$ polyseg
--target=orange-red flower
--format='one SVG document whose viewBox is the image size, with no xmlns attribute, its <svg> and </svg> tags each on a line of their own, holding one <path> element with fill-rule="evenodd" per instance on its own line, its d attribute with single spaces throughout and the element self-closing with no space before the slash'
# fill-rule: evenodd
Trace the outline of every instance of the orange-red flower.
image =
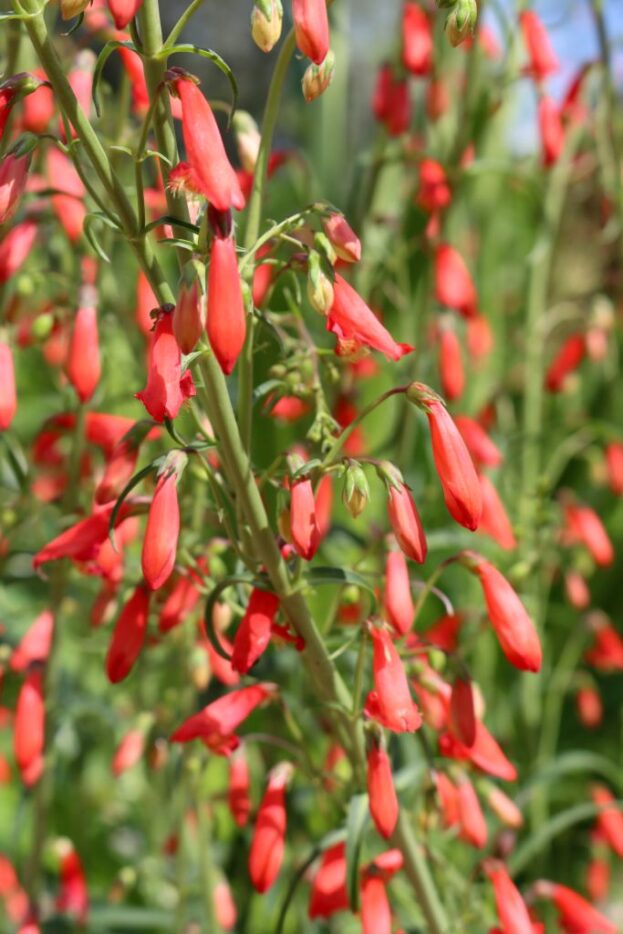
<svg viewBox="0 0 623 934">
<path fill-rule="evenodd" d="M 43 674 L 41 670 L 35 669 L 28 673 L 19 693 L 16 707 L 13 731 L 13 742 L 15 759 L 26 785 L 35 784 L 41 774 L 45 741 L 45 705 L 43 693 Z"/>
<path fill-rule="evenodd" d="M 106 670 L 109 680 L 113 683 L 117 683 L 123 680 L 128 676 L 135 664 L 142 650 L 144 644 L 148 619 L 150 596 L 149 590 L 141 583 L 134 591 L 132 595 L 123 608 L 116 623 L 110 643 L 106 660 Z"/>
<path fill-rule="evenodd" d="M 124 29 L 136 15 L 142 4 L 143 0 L 107 0 L 108 6 L 117 29 Z"/>
<path fill-rule="evenodd" d="M 285 804 L 285 792 L 293 771 L 292 766 L 288 763 L 281 763 L 270 772 L 267 788 L 258 810 L 249 856 L 249 873 L 253 887 L 259 892 L 264 893 L 273 885 L 280 871 L 285 847 L 285 835 L 287 823 Z"/>
<path fill-rule="evenodd" d="M 143 574 L 147 583 L 152 590 L 157 590 L 166 582 L 172 573 L 175 562 L 180 526 L 180 515 L 177 488 L 179 477 L 179 470 L 165 467 L 158 480 L 150 507 L 144 536 L 141 560 Z"/>
<path fill-rule="evenodd" d="M 149 414 L 158 422 L 163 422 L 165 418 L 174 419 L 186 399 L 196 394 L 191 372 L 187 369 L 182 375 L 181 352 L 173 334 L 172 309 L 161 308 L 158 313 L 154 330 L 154 335 L 149 350 L 148 376 L 146 388 L 135 395 L 144 405 Z"/>
<path fill-rule="evenodd" d="M 431 72 L 433 53 L 433 39 L 432 26 L 428 16 L 421 6 L 414 2 L 406 2 L 403 7 L 402 22 L 402 60 L 405 67 L 410 73 L 419 77 L 426 76 Z"/>
<path fill-rule="evenodd" d="M 546 28 L 536 13 L 532 11 L 522 11 L 520 15 L 520 23 L 529 58 L 529 62 L 525 72 L 540 83 L 560 69 L 560 64 L 551 44 Z"/>
<path fill-rule="evenodd" d="M 240 278 L 236 256 L 235 243 L 232 236 L 221 236 L 217 234 L 213 238 L 210 250 L 210 261 L 208 275 L 207 330 L 210 345 L 225 375 L 231 374 L 245 341 L 246 331 L 246 315 L 241 288 Z"/>
<path fill-rule="evenodd" d="M 413 350 L 412 346 L 396 342 L 369 307 L 358 294 L 340 275 L 336 273 L 334 285 L 334 300 L 327 316 L 327 329 L 338 337 L 338 353 L 341 345 L 347 345 L 350 350 L 365 346 L 379 351 L 394 362 Z"/>
<path fill-rule="evenodd" d="M 367 786 L 370 812 L 376 828 L 380 835 L 386 839 L 391 836 L 395 828 L 398 817 L 398 803 L 392 777 L 391 763 L 385 749 L 380 741 L 372 740 L 367 755 Z"/>
<path fill-rule="evenodd" d="M 6 430 L 12 422 L 17 410 L 17 395 L 12 351 L 8 344 L 0 341 L 0 431 Z"/>
<path fill-rule="evenodd" d="M 446 506 L 451 515 L 459 524 L 472 531 L 478 528 L 482 512 L 482 497 L 480 483 L 470 455 L 458 429 L 452 418 L 440 400 L 426 400 L 425 410 L 429 423 L 434 460 L 438 475 L 442 485 Z"/>
<path fill-rule="evenodd" d="M 427 550 L 426 538 L 419 514 L 411 493 L 405 484 L 401 484 L 399 490 L 393 485 L 389 485 L 387 510 L 390 522 L 399 545 L 405 555 L 420 564 L 426 560 Z"/>
<path fill-rule="evenodd" d="M 373 643 L 373 662 L 374 690 L 369 693 L 365 707 L 366 714 L 394 732 L 411 732 L 418 729 L 422 722 L 420 714 L 410 695 L 407 678 L 401 660 L 388 632 L 372 626 L 370 633 Z"/>
<path fill-rule="evenodd" d="M 329 27 L 326 0 L 292 0 L 292 13 L 296 42 L 298 49 L 315 64 L 320 65 L 324 60 L 329 50 Z"/>
<path fill-rule="evenodd" d="M 447 244 L 440 244 L 437 248 L 435 256 L 435 282 L 436 298 L 439 303 L 457 311 L 465 317 L 470 318 L 476 315 L 478 308 L 478 299 L 475 287 L 465 262 L 456 249 Z"/>
<path fill-rule="evenodd" d="M 507 934 L 533 934 L 533 926 L 526 906 L 518 890 L 511 879 L 505 866 L 501 862 L 494 860 L 488 860 L 485 864 L 485 871 L 493 886 L 498 917 L 503 930 Z"/>
<path fill-rule="evenodd" d="M 247 608 L 233 640 L 233 648 L 231 663 L 233 669 L 242 674 L 248 672 L 267 648 L 271 635 L 271 628 L 276 614 L 279 608 L 279 600 L 276 595 L 267 591 L 255 588 L 251 594 Z"/>
<path fill-rule="evenodd" d="M 407 564 L 403 552 L 391 551 L 387 555 L 385 571 L 384 600 L 384 607 L 387 618 L 398 634 L 403 635 L 408 632 L 413 623 L 414 613 L 414 606 L 411 591 L 411 584 Z"/>
<path fill-rule="evenodd" d="M 84 404 L 90 400 L 99 382 L 101 369 L 96 307 L 87 306 L 79 308 L 74 321 L 70 342 L 66 367 L 67 375 L 80 401 Z"/>
<path fill-rule="evenodd" d="M 229 763 L 228 801 L 230 811 L 234 820 L 239 827 L 244 827 L 248 822 L 251 810 L 250 789 L 250 777 L 248 763 L 244 751 L 244 747 L 240 747 L 231 757 Z"/>
</svg>

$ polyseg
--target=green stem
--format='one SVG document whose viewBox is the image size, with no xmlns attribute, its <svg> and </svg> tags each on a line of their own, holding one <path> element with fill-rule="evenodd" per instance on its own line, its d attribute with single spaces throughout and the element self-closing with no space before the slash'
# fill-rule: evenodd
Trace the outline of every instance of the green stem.
<svg viewBox="0 0 623 934">
<path fill-rule="evenodd" d="M 404 858 L 404 870 L 416 894 L 419 903 L 427 922 L 430 934 L 449 934 L 450 930 L 433 878 L 430 872 L 426 858 L 415 838 L 413 831 L 405 812 L 401 810 L 391 841 L 402 853 Z"/>
<path fill-rule="evenodd" d="M 262 123 L 260 146 L 254 172 L 253 185 L 247 211 L 246 227 L 243 243 L 245 250 L 251 249 L 255 244 L 259 236 L 269 160 L 283 87 L 289 65 L 296 46 L 292 30 L 282 43 L 271 81 Z M 253 370 L 255 320 L 249 316 L 246 340 L 238 365 L 239 381 L 239 405 L 238 409 L 240 432 L 246 450 L 250 451 L 251 442 L 252 420 Z M 253 266 L 249 265 L 245 275 L 249 281 L 253 273 Z"/>
<path fill-rule="evenodd" d="M 221 934 L 222 928 L 218 921 L 215 907 L 214 894 L 216 883 L 214 863 L 212 857 L 212 824 L 211 817 L 207 809 L 210 803 L 206 800 L 201 788 L 201 771 L 191 777 L 193 796 L 198 824 L 198 837 L 199 859 L 201 874 L 200 892 L 205 915 L 201 929 L 212 934 Z"/>
<path fill-rule="evenodd" d="M 357 416 L 340 434 L 334 441 L 321 466 L 323 470 L 335 463 L 342 448 L 350 436 L 364 419 L 387 399 L 395 395 L 404 393 L 408 387 L 402 386 L 388 390 L 362 410 Z"/>
<path fill-rule="evenodd" d="M 205 0 L 193 0 L 182 14 L 168 36 L 164 45 L 168 48 L 174 46 L 187 24 L 195 13 L 202 5 Z"/>
</svg>

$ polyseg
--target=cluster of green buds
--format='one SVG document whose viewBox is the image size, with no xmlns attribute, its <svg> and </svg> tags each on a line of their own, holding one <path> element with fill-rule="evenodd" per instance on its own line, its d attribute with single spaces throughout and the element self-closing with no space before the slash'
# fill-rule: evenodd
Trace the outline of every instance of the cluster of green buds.
<svg viewBox="0 0 623 934">
<path fill-rule="evenodd" d="M 477 0 L 436 0 L 438 8 L 449 10 L 446 20 L 445 27 L 446 33 L 451 44 L 455 47 L 473 35 L 477 21 L 478 13 Z"/>
</svg>

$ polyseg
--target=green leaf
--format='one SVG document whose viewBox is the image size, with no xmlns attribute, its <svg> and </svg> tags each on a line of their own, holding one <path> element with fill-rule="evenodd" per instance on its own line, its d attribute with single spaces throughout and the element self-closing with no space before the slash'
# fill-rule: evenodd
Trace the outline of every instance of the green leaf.
<svg viewBox="0 0 623 934">
<path fill-rule="evenodd" d="M 184 220 L 176 218 L 170 215 L 164 215 L 146 225 L 143 229 L 143 233 L 147 233 L 161 225 L 166 224 L 185 228 L 194 233 L 199 233 L 199 226 Z"/>
<path fill-rule="evenodd" d="M 532 835 L 518 848 L 510 859 L 509 868 L 510 872 L 513 876 L 521 871 L 534 860 L 538 853 L 548 845 L 550 841 L 575 825 L 592 819 L 599 815 L 605 808 L 612 808 L 623 812 L 623 800 L 614 800 L 605 806 L 591 803 L 584 803 L 568 809 L 556 815 L 546 822 L 536 833 Z"/>
<path fill-rule="evenodd" d="M 133 43 L 128 41 L 111 40 L 105 44 L 98 57 L 93 75 L 92 97 L 97 116 L 101 117 L 101 110 L 99 96 L 99 85 L 104 67 L 112 53 L 121 47 L 124 47 L 133 51 L 137 51 Z"/>
<path fill-rule="evenodd" d="M 86 238 L 97 254 L 105 263 L 111 263 L 110 258 L 101 245 L 93 229 L 94 221 L 100 221 L 115 231 L 121 230 L 114 221 L 102 212 L 93 212 L 86 215 L 83 226 L 83 231 Z"/>
<path fill-rule="evenodd" d="M 167 60 L 172 54 L 195 54 L 200 56 L 206 58 L 216 65 L 227 78 L 230 84 L 232 92 L 232 110 L 230 116 L 230 120 L 237 106 L 238 94 L 238 88 L 236 79 L 232 70 L 222 57 L 217 53 L 210 49 L 205 49 L 192 44 L 177 44 L 170 47 L 164 46 L 161 50 L 155 57 L 159 60 Z"/>
<path fill-rule="evenodd" d="M 4 456 L 0 461 L 0 485 L 14 493 L 18 493 L 24 486 L 28 476 L 28 463 L 20 444 L 16 437 L 2 432 L 0 436 L 1 447 L 0 451 L 4 451 Z"/>
<path fill-rule="evenodd" d="M 367 792 L 352 797 L 349 804 L 346 831 L 346 883 L 350 907 L 353 912 L 357 912 L 359 908 L 359 871 L 364 832 L 369 810 Z"/>
<path fill-rule="evenodd" d="M 621 792 L 623 792 L 623 777 L 618 766 L 605 757 L 585 750 L 573 750 L 561 754 L 555 760 L 536 772 L 518 796 L 524 800 L 531 796 L 533 788 L 538 785 L 551 783 L 559 780 L 566 775 L 585 772 L 600 775 Z"/>
</svg>

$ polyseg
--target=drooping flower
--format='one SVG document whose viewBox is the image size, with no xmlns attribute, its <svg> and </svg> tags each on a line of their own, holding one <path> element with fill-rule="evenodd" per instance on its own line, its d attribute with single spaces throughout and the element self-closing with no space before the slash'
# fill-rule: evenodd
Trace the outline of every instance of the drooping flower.
<svg viewBox="0 0 623 934">
<path fill-rule="evenodd" d="M 471 782 L 466 776 L 462 776 L 457 785 L 457 799 L 460 834 L 460 838 L 475 847 L 480 849 L 484 847 L 487 841 L 488 833 L 486 822 L 480 804 L 478 797 Z"/>
<path fill-rule="evenodd" d="M 565 341 L 559 351 L 550 364 L 546 374 L 545 383 L 546 389 L 553 394 L 563 391 L 567 377 L 579 367 L 586 354 L 586 340 L 583 334 L 572 334 Z"/>
<path fill-rule="evenodd" d="M 582 725 L 589 729 L 593 729 L 599 726 L 602 722 L 604 713 L 602 700 L 598 690 L 595 686 L 589 684 L 579 688 L 575 698 L 578 715 Z"/>
<path fill-rule="evenodd" d="M 394 362 L 413 350 L 412 346 L 396 342 L 369 307 L 358 294 L 340 275 L 336 273 L 334 284 L 334 300 L 327 316 L 327 329 L 336 335 L 340 344 L 354 345 L 353 349 L 365 346 L 379 351 Z"/>
<path fill-rule="evenodd" d="M 89 900 L 87 882 L 82 863 L 73 845 L 68 840 L 63 840 L 57 846 L 60 851 L 60 890 L 56 900 L 56 909 L 59 913 L 73 916 L 78 922 L 80 926 L 86 925 L 89 911 Z"/>
<path fill-rule="evenodd" d="M 450 514 L 459 524 L 472 531 L 478 528 L 482 511 L 482 497 L 480 485 L 472 460 L 457 426 L 441 401 L 434 399 L 425 401 L 425 411 L 428 419 L 435 465 L 442 487 L 446 506 Z"/>
<path fill-rule="evenodd" d="M 623 815 L 616 805 L 610 807 L 616 800 L 608 788 L 602 785 L 595 785 L 592 790 L 592 801 L 603 808 L 597 816 L 596 823 L 597 827 L 610 847 L 619 857 L 623 857 Z"/>
<path fill-rule="evenodd" d="M 361 914 L 362 934 L 391 934 L 392 927 L 391 910 L 383 878 L 374 873 L 364 873 L 361 884 Z"/>
<path fill-rule="evenodd" d="M 432 68 L 433 44 L 432 26 L 428 16 L 422 7 L 414 2 L 405 2 L 403 6 L 402 21 L 402 60 L 405 67 L 411 74 L 420 77 L 428 76 Z"/>
<path fill-rule="evenodd" d="M 134 591 L 130 598 L 123 608 L 115 625 L 106 660 L 106 672 L 110 681 L 115 684 L 125 679 L 131 672 L 142 650 L 144 644 L 149 612 L 150 594 L 148 588 L 141 583 Z"/>
<path fill-rule="evenodd" d="M 542 657 L 540 640 L 533 623 L 518 596 L 508 581 L 489 561 L 472 552 L 464 552 L 464 565 L 477 576 L 481 584 L 489 618 L 504 654 L 513 665 L 521 670 L 536 672 L 540 670 Z"/>
<path fill-rule="evenodd" d="M 361 242 L 346 220 L 343 214 L 335 212 L 322 219 L 323 229 L 338 257 L 345 262 L 350 263 L 358 262 L 361 257 Z"/>
<path fill-rule="evenodd" d="M 186 464 L 186 457 L 177 453 L 173 456 L 169 455 L 168 461 L 159 477 L 150 507 L 144 536 L 141 560 L 143 574 L 148 585 L 153 590 L 159 589 L 171 575 L 175 562 L 180 526 L 180 514 L 177 490 L 177 484 Z"/>
<path fill-rule="evenodd" d="M 108 535 L 108 527 L 114 504 L 110 503 L 103 507 L 96 507 L 91 515 L 74 524 L 59 535 L 37 552 L 33 559 L 33 567 L 36 571 L 42 564 L 63 558 L 69 558 L 80 562 L 92 560 L 97 556 L 99 549 Z M 121 515 L 125 518 L 123 508 L 119 520 L 122 521 Z"/>
<path fill-rule="evenodd" d="M 210 344 L 223 371 L 227 376 L 231 373 L 245 342 L 246 332 L 246 316 L 236 255 L 235 243 L 232 236 L 221 236 L 217 234 L 213 238 L 210 250 L 210 259 L 207 288 L 207 332 Z"/>
<path fill-rule="evenodd" d="M 572 540 L 583 543 L 597 564 L 603 567 L 609 566 L 613 563 L 615 555 L 614 548 L 606 530 L 600 518 L 594 510 L 590 507 L 570 502 L 564 504 L 565 516 L 568 532 Z"/>
<path fill-rule="evenodd" d="M 427 550 L 427 544 L 424 531 L 418 511 L 411 493 L 406 484 L 401 484 L 399 490 L 393 485 L 389 485 L 388 496 L 388 516 L 400 548 L 406 556 L 421 564 L 426 560 Z"/>
<path fill-rule="evenodd" d="M 287 816 L 285 806 L 285 792 L 292 776 L 293 768 L 290 763 L 281 763 L 270 772 L 266 790 L 258 811 L 249 856 L 249 873 L 253 887 L 260 893 L 265 893 L 275 882 L 281 867 L 285 846 L 285 835 L 287 823 Z"/>
<path fill-rule="evenodd" d="M 370 632 L 373 643 L 373 664 L 374 690 L 369 693 L 365 707 L 366 714 L 376 720 L 388 729 L 397 732 L 411 732 L 418 729 L 422 722 L 418 708 L 412 700 L 405 671 L 399 655 L 387 630 L 371 627 Z"/>
<path fill-rule="evenodd" d="M 202 336 L 205 324 L 205 310 L 200 286 L 196 268 L 193 263 L 187 263 L 184 268 L 179 288 L 177 301 L 173 315 L 173 333 L 180 349 L 185 354 L 190 354 Z"/>
<path fill-rule="evenodd" d="M 480 533 L 489 535 L 500 547 L 506 550 L 512 550 L 516 547 L 517 543 L 511 524 L 503 504 L 495 487 L 487 475 L 481 474 L 480 478 L 483 508 L 479 529 Z"/>
<path fill-rule="evenodd" d="M 403 553 L 396 551 L 390 551 L 387 556 L 385 571 L 384 598 L 383 604 L 387 618 L 398 634 L 403 635 L 409 631 L 413 623 L 414 615 L 414 606 L 411 591 L 411 585 L 408 568 Z"/>
<path fill-rule="evenodd" d="M 310 920 L 317 918 L 328 918 L 339 911 L 348 910 L 349 902 L 346 886 L 346 864 L 345 845 L 342 841 L 325 850 L 322 856 L 320 864 L 312 882 L 309 901 L 308 914 Z"/>
<path fill-rule="evenodd" d="M 137 14 L 142 4 L 143 0 L 107 0 L 110 11 L 117 29 L 124 29 Z"/>
<path fill-rule="evenodd" d="M 314 556 L 320 543 L 320 537 L 316 517 L 316 504 L 311 481 L 308 476 L 292 482 L 290 497 L 290 532 L 293 544 L 298 554 L 306 560 L 311 560 Z"/>
<path fill-rule="evenodd" d="M 267 647 L 271 636 L 271 628 L 276 614 L 279 608 L 279 600 L 276 595 L 265 590 L 254 588 L 251 594 L 247 608 L 233 640 L 233 650 L 231 660 L 232 668 L 242 674 L 248 672 L 263 653 Z"/>
<path fill-rule="evenodd" d="M 17 410 L 17 397 L 12 350 L 8 344 L 0 341 L 0 431 L 4 431 L 10 427 Z"/>
<path fill-rule="evenodd" d="M 95 502 L 101 505 L 117 499 L 132 476 L 136 467 L 140 446 L 151 429 L 151 424 L 147 420 L 134 424 L 115 446 L 106 464 L 104 472 L 95 492 Z"/>
<path fill-rule="evenodd" d="M 391 836 L 395 828 L 398 817 L 398 803 L 392 777 L 391 763 L 382 742 L 372 739 L 367 755 L 367 786 L 370 812 L 376 828 L 380 835 L 386 839 Z"/>
<path fill-rule="evenodd" d="M 444 397 L 450 401 L 460 398 L 465 388 L 465 376 L 460 343 L 454 329 L 443 325 L 439 331 L 439 369 L 441 386 Z"/>
<path fill-rule="evenodd" d="M 465 262 L 459 252 L 449 244 L 440 244 L 437 248 L 435 255 L 435 284 L 436 298 L 439 303 L 457 311 L 466 318 L 471 318 L 476 315 L 478 308 L 478 298 L 474 284 Z"/>
<path fill-rule="evenodd" d="M 444 772 L 435 771 L 435 783 L 441 809 L 441 813 L 444 824 L 447 828 L 457 826 L 459 822 L 459 811 L 458 792 L 457 788 L 451 780 Z"/>
<path fill-rule="evenodd" d="M 529 58 L 529 62 L 526 68 L 526 73 L 536 81 L 541 82 L 560 69 L 560 63 L 553 49 L 546 29 L 539 17 L 535 12 L 529 10 L 520 12 L 520 23 Z"/>
<path fill-rule="evenodd" d="M 476 738 L 476 721 L 474 699 L 472 683 L 469 679 L 458 675 L 453 682 L 449 710 L 450 725 L 452 730 L 464 745 L 468 747 L 473 746 Z"/>
<path fill-rule="evenodd" d="M 183 622 L 192 611 L 201 597 L 199 588 L 201 581 L 200 577 L 191 571 L 188 574 L 177 578 L 160 611 L 158 619 L 158 630 L 162 633 L 168 632 Z"/>
<path fill-rule="evenodd" d="M 457 427 L 475 463 L 479 466 L 496 467 L 502 463 L 503 457 L 501 452 L 478 421 L 463 415 L 457 415 L 454 420 Z"/>
<path fill-rule="evenodd" d="M 444 168 L 438 161 L 426 158 L 421 161 L 419 168 L 419 183 L 416 195 L 416 202 L 423 210 L 432 213 L 444 210 L 451 202 L 452 194 Z"/>
<path fill-rule="evenodd" d="M 514 781 L 517 777 L 517 771 L 513 764 L 509 761 L 497 742 L 482 722 L 477 719 L 476 728 L 476 737 L 473 746 L 468 747 L 461 743 L 459 739 L 449 733 L 442 734 L 439 741 L 440 753 L 446 757 L 459 760 L 467 760 L 483 772 L 497 778 L 507 781 Z"/>
<path fill-rule="evenodd" d="M 539 880 L 534 886 L 535 895 L 539 898 L 543 898 L 552 901 L 559 913 L 559 919 L 563 929 L 571 934 L 616 934 L 618 927 L 575 891 L 566 886 L 545 880 Z"/>
<path fill-rule="evenodd" d="M 232 691 L 209 704 L 201 711 L 188 718 L 171 736 L 171 742 L 188 742 L 197 738 L 203 739 L 214 752 L 228 755 L 239 745 L 239 741 L 235 735 L 235 731 L 257 706 L 275 694 L 275 686 L 264 682 Z"/>
<path fill-rule="evenodd" d="M 490 808 L 503 823 L 505 825 L 514 829 L 518 829 L 523 826 L 524 820 L 523 816 L 518 806 L 500 789 L 492 785 L 487 790 L 487 802 Z"/>
<path fill-rule="evenodd" d="M 244 207 L 245 201 L 236 173 L 228 160 L 219 130 L 210 105 L 193 79 L 187 75 L 177 73 L 172 69 L 175 75 L 172 85 L 182 104 L 182 128 L 187 157 L 194 185 L 204 196 L 216 210 L 225 212 L 232 208 L 240 210 Z"/>
<path fill-rule="evenodd" d="M 230 758 L 229 763 L 228 804 L 232 816 L 239 827 L 244 827 L 248 822 L 251 810 L 250 789 L 250 779 L 248 763 L 244 751 L 244 747 L 240 747 Z"/>
<path fill-rule="evenodd" d="M 554 99 L 546 95 L 540 98 L 538 106 L 538 120 L 541 139 L 543 165 L 548 168 L 555 164 L 559 159 L 564 149 L 565 141 L 565 132 L 559 107 Z"/>
<path fill-rule="evenodd" d="M 50 184 L 56 191 L 51 197 L 51 204 L 58 221 L 71 242 L 75 243 L 81 236 L 87 211 L 84 201 L 86 193 L 84 185 L 73 164 L 67 156 L 55 147 L 51 147 L 47 154 L 47 173 Z"/>
<path fill-rule="evenodd" d="M 292 0 L 292 13 L 297 47 L 305 56 L 319 66 L 324 60 L 329 52 L 329 27 L 326 0 Z"/>
<path fill-rule="evenodd" d="M 10 668 L 14 671 L 25 671 L 34 663 L 42 663 L 47 660 L 51 646 L 54 626 L 54 618 L 51 610 L 44 610 L 32 623 L 12 653 L 10 659 Z"/>
<path fill-rule="evenodd" d="M 610 488 L 615 495 L 619 496 L 623 495 L 623 443 L 619 442 L 610 442 L 606 448 L 606 464 Z"/>
<path fill-rule="evenodd" d="M 91 399 L 100 379 L 101 369 L 97 320 L 97 313 L 95 307 L 88 306 L 79 308 L 74 321 L 66 366 L 67 375 L 81 403 L 86 403 Z"/>
<path fill-rule="evenodd" d="M 520 894 L 510 877 L 504 864 L 496 860 L 487 860 L 484 866 L 485 871 L 493 886 L 497 912 L 500 923 L 505 934 L 533 934 L 533 928 L 527 907 Z"/>
<path fill-rule="evenodd" d="M 163 422 L 165 418 L 174 419 L 186 399 L 196 394 L 191 372 L 187 369 L 182 376 L 180 349 L 173 334 L 172 308 L 160 308 L 154 330 L 154 336 L 149 351 L 148 378 L 146 388 L 135 395 L 144 405 L 149 414 L 158 422 Z"/>
<path fill-rule="evenodd" d="M 41 774 L 45 741 L 45 705 L 43 693 L 43 672 L 39 669 L 34 669 L 27 674 L 18 695 L 13 730 L 13 742 L 15 759 L 26 785 L 35 784 Z"/>
<path fill-rule="evenodd" d="M 115 751 L 112 762 L 112 772 L 117 777 L 130 769 L 139 762 L 143 755 L 145 744 L 145 736 L 143 730 L 136 728 L 128 731 L 122 738 Z"/>
</svg>

